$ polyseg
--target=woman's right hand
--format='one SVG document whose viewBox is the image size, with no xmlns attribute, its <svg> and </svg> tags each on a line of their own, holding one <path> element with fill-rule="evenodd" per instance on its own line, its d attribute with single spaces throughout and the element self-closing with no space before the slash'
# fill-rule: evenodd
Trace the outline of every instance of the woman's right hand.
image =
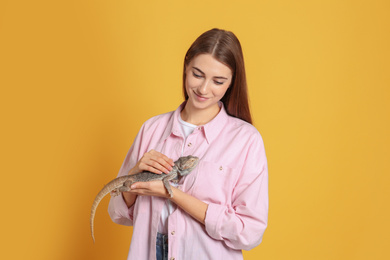
<svg viewBox="0 0 390 260">
<path fill-rule="evenodd" d="M 169 158 L 165 155 L 152 149 L 148 152 L 144 154 L 142 158 L 138 161 L 134 168 L 130 170 L 129 174 L 135 174 L 143 171 L 147 171 L 152 172 L 158 174 L 166 173 L 167 174 L 172 170 L 172 166 L 174 166 L 174 164 L 173 160 Z"/>
</svg>

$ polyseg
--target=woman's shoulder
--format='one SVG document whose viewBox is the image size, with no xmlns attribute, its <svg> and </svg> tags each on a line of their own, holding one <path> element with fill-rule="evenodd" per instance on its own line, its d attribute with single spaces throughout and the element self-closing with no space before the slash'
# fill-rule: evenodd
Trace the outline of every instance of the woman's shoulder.
<svg viewBox="0 0 390 260">
<path fill-rule="evenodd" d="M 253 145 L 257 145 L 264 146 L 264 144 L 263 137 L 255 126 L 241 119 L 231 116 L 229 116 L 228 122 L 226 126 L 225 131 L 229 132 L 230 137 L 231 136 L 235 136 L 241 142 L 252 143 Z"/>
<path fill-rule="evenodd" d="M 255 126 L 239 118 L 234 117 L 229 115 L 228 117 L 229 119 L 228 123 L 232 129 L 248 134 L 252 134 L 261 136 L 259 132 Z"/>
<path fill-rule="evenodd" d="M 154 116 L 145 121 L 143 125 L 144 128 L 164 127 L 170 122 L 172 118 L 175 111 L 172 111 L 168 112 Z"/>
</svg>

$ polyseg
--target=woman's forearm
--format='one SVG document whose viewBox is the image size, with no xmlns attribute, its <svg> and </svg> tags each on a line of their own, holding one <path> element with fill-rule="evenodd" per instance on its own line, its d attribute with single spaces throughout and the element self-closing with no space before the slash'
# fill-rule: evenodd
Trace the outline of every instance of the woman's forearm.
<svg viewBox="0 0 390 260">
<path fill-rule="evenodd" d="M 202 201 L 174 187 L 172 187 L 173 195 L 173 197 L 169 199 L 177 205 L 177 206 L 181 208 L 198 221 L 203 224 L 205 224 L 206 210 L 207 212 L 208 205 Z"/>
<path fill-rule="evenodd" d="M 137 195 L 129 192 L 122 192 L 122 196 L 128 208 L 129 208 L 134 204 L 137 197 Z"/>
<path fill-rule="evenodd" d="M 123 192 L 122 195 L 128 207 L 132 206 L 134 204 L 137 195 L 150 196 L 156 196 L 170 199 L 174 203 L 198 221 L 203 224 L 205 224 L 205 220 L 206 214 L 208 208 L 208 204 L 186 193 L 175 187 L 171 186 L 173 194 L 172 199 L 169 195 L 162 181 L 153 181 L 149 182 L 138 182 L 131 185 L 131 192 Z"/>
</svg>

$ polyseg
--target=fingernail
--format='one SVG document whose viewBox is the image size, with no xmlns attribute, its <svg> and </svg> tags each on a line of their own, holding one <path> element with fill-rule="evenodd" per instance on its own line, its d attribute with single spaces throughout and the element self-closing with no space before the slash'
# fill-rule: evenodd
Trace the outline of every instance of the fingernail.
<svg viewBox="0 0 390 260">
<path fill-rule="evenodd" d="M 136 188 L 136 185 L 130 185 L 132 186 L 129 188 L 134 189 Z"/>
</svg>

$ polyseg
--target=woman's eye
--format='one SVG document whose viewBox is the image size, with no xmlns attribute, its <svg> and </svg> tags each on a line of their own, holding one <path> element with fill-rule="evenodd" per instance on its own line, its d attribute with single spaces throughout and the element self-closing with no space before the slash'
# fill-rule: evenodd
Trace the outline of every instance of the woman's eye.
<svg viewBox="0 0 390 260">
<path fill-rule="evenodd" d="M 203 76 L 198 74 L 197 74 L 194 72 L 193 71 L 193 76 L 197 78 L 201 78 Z"/>
<path fill-rule="evenodd" d="M 215 84 L 217 85 L 221 85 L 225 82 L 214 81 Z"/>
</svg>

